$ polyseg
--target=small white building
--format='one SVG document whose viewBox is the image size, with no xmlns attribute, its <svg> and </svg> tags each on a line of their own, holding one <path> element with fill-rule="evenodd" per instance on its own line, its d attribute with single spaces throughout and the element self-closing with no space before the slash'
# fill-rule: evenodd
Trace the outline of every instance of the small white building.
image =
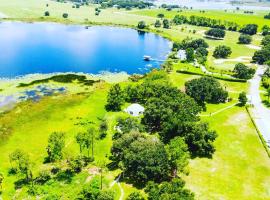
<svg viewBox="0 0 270 200">
<path fill-rule="evenodd" d="M 132 104 L 125 109 L 124 111 L 131 115 L 136 117 L 143 114 L 145 109 L 144 107 L 139 104 L 135 103 L 133 104 Z"/>
<path fill-rule="evenodd" d="M 177 58 L 178 58 L 182 61 L 186 60 L 186 51 L 184 50 L 179 50 L 177 53 Z"/>
</svg>

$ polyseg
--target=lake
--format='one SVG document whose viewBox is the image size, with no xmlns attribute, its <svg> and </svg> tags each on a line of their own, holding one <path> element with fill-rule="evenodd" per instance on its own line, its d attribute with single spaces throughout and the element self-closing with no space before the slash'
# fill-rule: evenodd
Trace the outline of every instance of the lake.
<svg viewBox="0 0 270 200">
<path fill-rule="evenodd" d="M 4 22 L 0 24 L 0 42 L 1 46 L 0 63 L 0 77 L 10 78 L 27 74 L 65 72 L 79 72 L 96 74 L 104 71 L 115 72 L 126 72 L 129 74 L 138 73 L 142 74 L 147 72 L 153 68 L 159 68 L 169 52 L 171 47 L 170 42 L 166 39 L 155 34 L 149 33 L 143 33 L 133 29 L 103 26 L 97 26 L 87 27 L 76 25 L 68 25 L 49 23 L 32 23 L 10 22 Z M 143 61 L 143 55 L 149 55 L 154 59 L 150 61 Z"/>
</svg>

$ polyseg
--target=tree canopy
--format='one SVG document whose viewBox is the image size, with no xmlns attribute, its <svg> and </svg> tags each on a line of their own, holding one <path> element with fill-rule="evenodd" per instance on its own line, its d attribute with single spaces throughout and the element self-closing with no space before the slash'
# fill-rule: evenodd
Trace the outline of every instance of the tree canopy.
<svg viewBox="0 0 270 200">
<path fill-rule="evenodd" d="M 223 103 L 227 100 L 228 96 L 228 92 L 224 90 L 220 84 L 216 79 L 209 77 L 202 77 L 200 78 L 191 80 L 185 83 L 185 87 L 186 93 L 197 101 L 200 105 L 204 105 L 205 102 L 210 103 Z"/>
<path fill-rule="evenodd" d="M 230 47 L 224 45 L 220 45 L 216 47 L 214 51 L 213 56 L 216 58 L 226 58 L 231 55 L 232 51 Z"/>
<path fill-rule="evenodd" d="M 249 67 L 241 63 L 237 63 L 239 64 L 236 64 L 234 70 L 233 69 L 234 75 L 235 77 L 241 79 L 250 79 L 254 76 L 255 72 L 255 69 Z"/>
</svg>

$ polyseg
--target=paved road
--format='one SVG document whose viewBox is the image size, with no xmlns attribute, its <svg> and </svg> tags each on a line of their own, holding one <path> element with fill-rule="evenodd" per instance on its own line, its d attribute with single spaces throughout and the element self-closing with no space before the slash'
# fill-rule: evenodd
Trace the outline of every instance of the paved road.
<svg viewBox="0 0 270 200">
<path fill-rule="evenodd" d="M 263 104 L 260 95 L 260 91 L 259 86 L 260 88 L 261 77 L 265 71 L 265 67 L 260 65 L 259 65 L 257 69 L 256 73 L 253 79 L 249 81 L 250 83 L 249 97 L 250 101 L 253 106 L 250 110 L 251 110 L 251 114 L 257 126 L 265 140 L 268 144 L 269 147 L 270 145 L 270 109 L 266 108 Z"/>
</svg>

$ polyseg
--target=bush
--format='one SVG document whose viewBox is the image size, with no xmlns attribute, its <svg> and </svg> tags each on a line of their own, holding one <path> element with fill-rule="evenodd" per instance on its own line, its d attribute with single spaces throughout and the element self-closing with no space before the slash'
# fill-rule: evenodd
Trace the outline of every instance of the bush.
<svg viewBox="0 0 270 200">
<path fill-rule="evenodd" d="M 161 23 L 160 20 L 156 20 L 155 24 L 153 25 L 157 28 L 160 28 L 161 27 Z"/>
<path fill-rule="evenodd" d="M 170 23 L 168 19 L 164 19 L 163 22 L 163 28 L 168 29 L 170 28 Z"/>
<path fill-rule="evenodd" d="M 250 44 L 252 40 L 252 37 L 250 36 L 251 35 L 241 34 L 238 39 L 239 40 L 239 44 Z"/>
<path fill-rule="evenodd" d="M 44 16 L 50 16 L 49 10 L 48 12 L 47 10 L 44 14 Z"/>
<path fill-rule="evenodd" d="M 140 23 L 139 21 L 137 26 L 139 29 L 143 29 L 146 28 L 146 23 L 144 21 L 140 21 Z"/>
<path fill-rule="evenodd" d="M 231 55 L 232 52 L 230 47 L 223 45 L 219 45 L 221 46 L 217 46 L 214 51 L 213 56 L 216 58 L 226 58 L 230 55 Z"/>
<path fill-rule="evenodd" d="M 63 15 L 63 18 L 68 18 L 68 14 L 67 13 L 63 13 L 62 17 Z"/>
</svg>

